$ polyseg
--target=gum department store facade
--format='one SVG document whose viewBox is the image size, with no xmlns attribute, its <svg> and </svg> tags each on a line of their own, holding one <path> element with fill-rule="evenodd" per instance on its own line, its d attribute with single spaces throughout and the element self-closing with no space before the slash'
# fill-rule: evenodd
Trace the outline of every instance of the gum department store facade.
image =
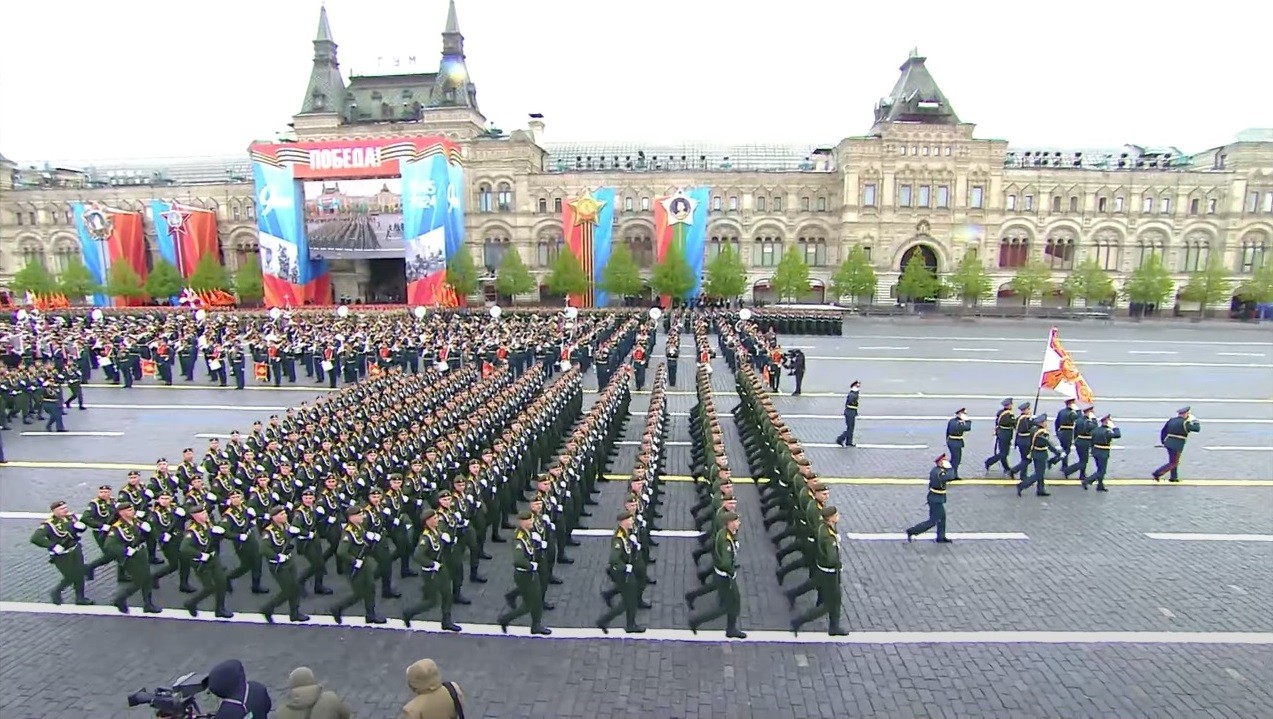
<svg viewBox="0 0 1273 719">
<path fill-rule="evenodd" d="M 902 265 L 915 252 L 940 273 L 950 272 L 968 252 L 982 258 L 999 288 L 1030 258 L 1053 267 L 1054 279 L 1091 256 L 1119 282 L 1151 252 L 1158 252 L 1179 281 L 1217 252 L 1235 277 L 1251 273 L 1273 247 L 1273 132 L 1252 130 L 1230 144 L 1187 156 L 1176 150 L 1127 146 L 1110 152 L 1011 148 L 1005 141 L 974 138 L 974 125 L 961 121 L 918 55 L 907 58 L 892 93 L 878 104 L 870 132 L 825 147 L 763 145 L 730 147 L 544 143 L 544 118 L 533 114 L 526 128 L 505 133 L 493 128 L 478 109 L 477 94 L 463 64 L 463 40 L 452 2 L 443 34 L 443 56 L 439 73 L 342 77 L 326 12 L 321 11 L 310 80 L 291 130 L 298 141 L 393 135 L 446 135 L 461 143 L 466 154 L 466 242 L 479 266 L 495 267 L 504 251 L 518 251 L 531 271 L 542 275 L 561 246 L 561 204 L 594 187 L 616 187 L 614 242 L 625 242 L 645 269 L 652 265 L 653 200 L 682 186 L 709 186 L 708 256 L 728 242 L 738 250 L 748 270 L 749 298 L 770 299 L 767 282 L 784 249 L 797 246 L 810 264 L 817 301 L 836 266 L 854 244 L 866 249 L 879 277 L 876 302 L 889 302 Z M 217 211 L 225 263 L 232 268 L 257 251 L 251 171 L 243 158 L 188 160 L 98 168 L 24 168 L 0 159 L 0 287 L 31 259 L 57 271 L 79 252 L 70 215 L 70 202 L 81 200 L 145 212 L 149 199 L 170 199 Z M 335 295 L 367 298 L 374 290 L 370 261 L 331 261 Z"/>
</svg>

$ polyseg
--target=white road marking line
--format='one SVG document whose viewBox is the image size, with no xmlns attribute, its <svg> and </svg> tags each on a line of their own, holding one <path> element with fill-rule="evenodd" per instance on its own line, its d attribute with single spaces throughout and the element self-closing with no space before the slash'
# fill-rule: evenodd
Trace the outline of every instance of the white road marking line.
<svg viewBox="0 0 1273 719">
<path fill-rule="evenodd" d="M 1237 681 L 1242 682 L 1246 681 L 1245 677 L 1235 669 L 1230 667 L 1226 667 L 1225 672 L 1232 678 Z"/>
<path fill-rule="evenodd" d="M 1159 607 L 1158 610 L 1165 618 L 1170 619 L 1174 619 L 1176 616 L 1172 611 L 1167 608 L 1163 607 Z"/>
<path fill-rule="evenodd" d="M 691 446 L 693 443 L 686 441 L 669 441 L 663 442 L 663 446 L 684 447 Z M 636 440 L 621 440 L 614 443 L 618 446 L 640 446 L 641 442 Z"/>
<path fill-rule="evenodd" d="M 30 512 L 2 511 L 0 514 L 0 519 L 10 519 L 27 520 L 32 519 L 39 520 L 43 520 L 49 517 L 50 513 Z"/>
<path fill-rule="evenodd" d="M 906 346 L 863 346 L 858 348 L 861 350 L 887 350 L 896 351 L 909 350 L 910 348 Z"/>
<path fill-rule="evenodd" d="M 700 538 L 704 533 L 694 530 L 657 530 L 651 532 L 651 536 L 657 538 Z M 572 531 L 572 536 L 577 537 L 613 537 L 614 530 L 602 529 L 576 529 Z"/>
<path fill-rule="evenodd" d="M 20 436 L 78 436 L 101 437 L 119 437 L 124 435 L 124 432 L 95 431 L 67 431 L 63 432 L 33 431 L 22 431 Z"/>
<path fill-rule="evenodd" d="M 1250 594 L 1246 590 L 1239 586 L 1230 584 L 1226 586 L 1230 589 L 1235 593 L 1244 596 Z"/>
<path fill-rule="evenodd" d="M 197 438 L 204 439 L 228 439 L 232 436 L 226 432 L 226 434 L 220 433 L 200 433 L 193 435 Z"/>
<path fill-rule="evenodd" d="M 847 362 L 888 362 L 933 363 L 949 364 L 954 363 L 979 364 L 1031 365 L 1039 366 L 1040 359 L 1007 359 L 944 357 L 822 356 L 806 356 L 808 360 Z M 1186 362 L 1164 361 L 1160 362 L 1140 361 L 1085 361 L 1083 366 L 1138 367 L 1218 368 L 1273 369 L 1273 364 L 1265 363 Z"/>
<path fill-rule="evenodd" d="M 978 540 L 1028 540 L 1028 536 L 1024 533 L 1010 532 L 984 532 L 982 533 L 948 533 L 947 537 L 951 539 Z M 856 541 L 906 541 L 905 533 L 893 533 L 844 533 L 844 538 Z"/>
<path fill-rule="evenodd" d="M 1176 351 L 1168 351 L 1146 350 L 1142 351 L 1138 350 L 1129 350 L 1127 353 L 1137 355 L 1175 355 L 1179 353 Z"/>
<path fill-rule="evenodd" d="M 949 350 L 959 352 L 997 352 L 1001 350 L 992 348 L 976 348 L 954 347 L 950 347 Z"/>
<path fill-rule="evenodd" d="M 907 422 L 916 421 L 934 421 L 951 419 L 951 415 L 859 415 L 858 422 L 883 421 L 903 421 Z M 800 414 L 783 412 L 781 417 L 785 420 L 796 419 L 825 420 L 832 420 L 843 422 L 843 415 L 815 414 Z M 1273 419 L 1259 419 L 1239 418 L 1237 419 L 1206 419 L 1205 422 L 1211 424 L 1273 424 Z M 1119 417 L 1116 421 L 1120 424 L 1134 424 L 1138 423 L 1159 424 L 1165 421 L 1163 417 L 1155 418 L 1127 418 Z M 993 421 L 994 417 L 984 416 L 975 416 L 970 419 L 981 421 Z M 688 417 L 690 413 L 682 412 L 671 412 L 670 417 Z"/>
<path fill-rule="evenodd" d="M 1146 537 L 1159 540 L 1190 541 L 1221 541 L 1244 542 L 1273 542 L 1273 534 L 1217 534 L 1195 533 L 1145 533 Z"/>
<path fill-rule="evenodd" d="M 927 449 L 929 445 L 917 444 L 862 444 L 860 443 L 855 445 L 856 448 L 875 449 L 885 449 L 918 450 Z M 804 448 L 843 448 L 843 446 L 833 443 L 801 443 Z"/>
<path fill-rule="evenodd" d="M 1240 452 L 1244 451 L 1255 452 L 1273 452 L 1273 446 L 1207 446 L 1203 448 L 1210 451 L 1231 451 Z"/>
<path fill-rule="evenodd" d="M 92 404 L 89 408 L 96 409 L 119 410 L 184 410 L 217 411 L 242 411 L 259 412 L 272 411 L 277 412 L 286 410 L 284 406 L 245 405 L 204 405 L 182 404 Z"/>
<path fill-rule="evenodd" d="M 747 644 L 823 645 L 828 644 L 864 645 L 1022 644 L 1087 645 L 1107 644 L 1202 645 L 1273 646 L 1273 632 L 1124 632 L 1046 631 L 920 632 L 892 631 L 854 632 L 846 636 L 834 637 L 815 632 L 797 634 L 773 630 L 748 630 Z M 712 644 L 728 643 L 721 630 L 700 630 L 696 635 L 687 629 L 652 629 L 642 634 L 627 634 L 618 630 L 606 634 L 595 628 L 554 627 L 551 637 L 536 637 L 524 626 L 510 626 L 506 635 L 498 626 L 465 623 L 462 636 L 535 638 L 547 641 L 576 640 L 663 641 Z M 164 609 L 160 614 L 142 614 L 138 609 L 124 616 L 111 606 L 56 605 L 31 602 L 0 601 L 0 612 L 21 614 L 106 617 L 134 620 L 164 620 L 265 626 L 265 618 L 258 613 L 240 612 L 230 619 L 216 619 L 209 611 L 192 618 L 185 610 Z M 436 634 L 443 633 L 437 622 L 416 622 L 408 629 L 400 619 L 390 619 L 385 625 L 366 625 L 351 617 L 342 628 Z M 306 626 L 321 627 L 338 627 L 330 616 L 313 615 Z M 291 625 L 279 616 L 278 624 Z"/>
<path fill-rule="evenodd" d="M 1232 352 L 1220 352 L 1216 354 L 1219 356 L 1248 357 L 1264 357 L 1267 356 L 1263 353 Z"/>
</svg>

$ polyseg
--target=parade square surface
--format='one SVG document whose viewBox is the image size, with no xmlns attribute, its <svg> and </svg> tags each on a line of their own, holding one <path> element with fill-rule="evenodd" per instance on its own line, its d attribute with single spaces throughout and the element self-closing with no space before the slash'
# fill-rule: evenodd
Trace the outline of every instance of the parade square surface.
<svg viewBox="0 0 1273 719">
<path fill-rule="evenodd" d="M 197 382 L 164 389 L 148 383 L 129 390 L 88 386 L 86 412 L 69 411 L 66 435 L 33 434 L 44 427 L 17 423 L 4 439 L 10 463 L 0 473 L 0 717 L 62 717 L 73 711 L 107 717 L 141 716 L 124 708 L 124 695 L 234 656 L 280 697 L 290 668 L 308 664 L 364 716 L 393 716 L 407 695 L 401 672 L 414 660 L 428 655 L 465 688 L 473 717 L 717 716 L 1262 717 L 1273 703 L 1273 499 L 1273 345 L 1268 330 L 1227 325 L 1062 325 L 1060 336 L 1094 391 L 1098 414 L 1111 413 L 1124 432 L 1110 465 L 1109 494 L 1082 491 L 1075 483 L 1049 482 L 1050 497 L 1016 496 L 1010 481 L 980 464 L 992 451 L 991 418 L 1004 397 L 1033 402 L 1048 326 L 1037 322 L 851 321 L 843 337 L 781 337 L 784 348 L 800 347 L 809 359 L 802 396 L 791 398 L 792 378 L 784 377 L 776 406 L 805 446 L 842 516 L 846 637 L 827 637 L 824 623 L 793 635 L 752 486 L 744 481 L 739 492 L 744 641 L 726 641 L 718 624 L 690 634 L 682 595 L 694 580 L 687 416 L 694 402 L 687 359 L 668 399 L 672 412 L 666 501 L 645 622 L 652 630 L 638 638 L 596 631 L 609 532 L 622 498 L 618 483 L 604 485 L 592 519 L 553 591 L 552 638 L 530 638 L 521 626 L 504 636 L 492 624 L 512 579 L 509 549 L 499 544 L 482 568 L 490 583 L 465 587 L 474 604 L 455 609 L 464 634 L 443 634 L 432 620 L 403 627 L 397 601 L 381 602 L 390 624 L 373 630 L 354 619 L 336 627 L 314 598 L 302 604 L 315 619 L 305 626 L 266 626 L 246 590 L 230 596 L 234 621 L 193 620 L 181 610 L 121 616 L 106 601 L 114 585 L 109 571 L 88 586 L 96 607 L 47 604 L 55 572 L 26 540 L 54 498 L 80 512 L 99 483 L 122 484 L 130 466 L 148 472 L 160 455 L 177 462 L 184 446 L 202 453 L 209 436 L 224 435 L 321 393 L 318 384 L 237 392 Z M 944 447 L 945 422 L 962 406 L 973 420 L 961 475 L 948 494 L 952 545 L 903 541 L 902 530 L 924 516 L 924 476 Z M 1157 445 L 1159 427 L 1182 405 L 1190 405 L 1203 424 L 1184 452 L 1181 484 L 1154 483 L 1149 474 L 1166 456 Z M 727 412 L 735 403 L 732 376 L 716 359 L 714 382 L 734 475 L 744 475 L 745 457 Z M 837 447 L 844 393 L 853 379 L 864 383 L 854 448 Z M 624 443 L 609 471 L 628 474 L 636 448 Z M 1063 398 L 1044 390 L 1038 408 L 1053 417 Z M 180 606 L 170 581 L 155 596 L 164 607 Z M 623 442 L 637 441 L 641 422 L 631 421 Z M 650 397 L 637 393 L 631 411 L 642 413 Z M 398 585 L 408 599 L 419 589 L 409 578 Z"/>
</svg>

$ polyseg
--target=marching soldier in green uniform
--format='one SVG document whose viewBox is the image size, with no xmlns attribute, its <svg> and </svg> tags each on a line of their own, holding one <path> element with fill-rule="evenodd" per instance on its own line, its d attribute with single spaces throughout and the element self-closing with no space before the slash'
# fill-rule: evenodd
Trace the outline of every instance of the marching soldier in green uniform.
<svg viewBox="0 0 1273 719">
<path fill-rule="evenodd" d="M 717 608 L 689 617 L 689 629 L 696 634 L 699 626 L 722 616 L 726 617 L 727 623 L 726 634 L 727 638 L 746 639 L 746 634 L 739 629 L 738 622 L 741 606 L 741 598 L 736 576 L 737 571 L 736 558 L 738 543 L 735 538 L 740 525 L 739 515 L 735 514 L 726 514 L 723 518 L 726 524 L 718 533 L 713 557 L 714 563 L 715 583 L 707 591 L 695 590 L 685 596 L 692 610 L 695 598 L 714 591 L 718 594 L 719 602 Z"/>
<path fill-rule="evenodd" d="M 1013 443 L 1013 438 L 1016 422 L 1012 410 L 1013 398 L 1005 398 L 1001 403 L 1001 407 L 997 412 L 994 429 L 995 435 L 995 453 L 982 462 L 987 473 L 996 462 L 1000 464 L 1004 473 L 1011 471 L 1008 461 Z"/>
<path fill-rule="evenodd" d="M 641 583 L 633 571 L 638 561 L 634 546 L 629 540 L 628 536 L 632 529 L 633 515 L 626 511 L 618 516 L 618 526 L 614 533 L 607 571 L 609 578 L 615 583 L 621 597 L 621 604 L 616 608 L 612 608 L 599 618 L 596 624 L 604 633 L 608 633 L 609 622 L 624 613 L 626 618 L 625 632 L 630 633 L 641 633 L 647 630 L 635 622 L 642 589 Z"/>
<path fill-rule="evenodd" d="M 89 504 L 85 511 L 81 516 L 81 521 L 91 529 L 94 541 L 101 552 L 99 558 L 88 563 L 85 568 L 87 577 L 92 577 L 96 569 L 111 563 L 114 559 L 105 553 L 105 541 L 111 530 L 111 524 L 115 515 L 114 503 L 111 498 L 112 494 L 112 486 L 104 484 L 98 487 L 97 495 Z"/>
<path fill-rule="evenodd" d="M 438 529 L 444 547 L 440 563 L 446 567 L 451 583 L 452 600 L 454 604 L 467 605 L 472 602 L 462 594 L 464 575 L 464 561 L 467 544 L 464 535 L 467 530 L 467 522 L 462 512 L 452 506 L 456 498 L 447 490 L 442 490 L 437 497 Z"/>
<path fill-rule="evenodd" d="M 518 528 L 514 537 L 514 579 L 521 600 L 520 605 L 501 614 L 497 620 L 503 632 L 507 633 L 508 625 L 514 620 L 527 614 L 531 616 L 531 634 L 549 635 L 553 632 L 543 625 L 543 589 L 538 575 L 539 565 L 535 559 L 537 551 L 531 535 L 531 528 L 534 518 L 530 511 L 522 511 L 518 517 Z"/>
<path fill-rule="evenodd" d="M 190 584 L 190 565 L 181 555 L 181 546 L 183 539 L 184 524 L 187 518 L 187 511 L 179 506 L 173 507 L 171 493 L 166 489 L 160 489 L 156 501 L 150 513 L 150 519 L 157 537 L 157 545 L 165 560 L 165 566 L 153 574 L 153 587 L 157 589 L 162 578 L 174 573 L 179 573 L 179 590 L 183 593 L 192 593 L 196 591 Z"/>
<path fill-rule="evenodd" d="M 960 408 L 948 422 L 946 429 L 946 444 L 948 453 L 955 479 L 959 479 L 958 474 L 960 465 L 962 461 L 962 454 L 964 446 L 964 435 L 972 429 L 972 421 L 966 416 L 966 408 Z"/>
<path fill-rule="evenodd" d="M 133 594 L 141 591 L 145 613 L 158 613 L 162 610 L 154 603 L 152 595 L 152 581 L 146 546 L 147 535 L 152 529 L 148 523 L 136 521 L 134 507 L 130 503 L 122 502 L 116 505 L 117 520 L 112 525 L 111 531 L 106 541 L 106 551 L 120 566 L 126 579 L 113 597 L 113 604 L 121 613 L 129 613 L 127 601 Z"/>
<path fill-rule="evenodd" d="M 268 623 L 273 623 L 273 611 L 284 602 L 288 604 L 290 622 L 304 622 L 309 620 L 309 616 L 300 612 L 300 590 L 294 558 L 294 540 L 301 530 L 289 525 L 287 513 L 283 506 L 275 506 L 268 509 L 270 524 L 262 533 L 260 539 L 260 553 L 268 562 L 272 574 L 278 587 L 278 592 L 262 607 L 261 611 Z"/>
<path fill-rule="evenodd" d="M 836 526 L 838 519 L 838 512 L 834 506 L 826 506 L 821 509 L 821 525 L 816 534 L 815 566 L 812 573 L 816 578 L 818 601 L 815 607 L 791 620 L 792 633 L 798 633 L 801 626 L 824 615 L 829 616 L 829 634 L 833 636 L 842 636 L 848 634 L 841 625 L 841 609 L 840 576 L 842 565 L 839 550 L 840 539 Z"/>
<path fill-rule="evenodd" d="M 233 593 L 233 580 L 248 574 L 251 579 L 251 590 L 253 594 L 265 594 L 269 592 L 260 585 L 263 575 L 255 524 L 252 517 L 242 505 L 244 495 L 238 489 L 231 493 L 228 504 L 222 514 L 222 524 L 228 537 L 232 542 L 238 564 L 226 577 L 228 591 Z"/>
<path fill-rule="evenodd" d="M 370 536 L 374 545 L 372 552 L 378 571 L 376 576 L 380 581 L 382 598 L 397 598 L 402 595 L 392 587 L 392 581 L 395 553 L 390 533 L 392 528 L 383 500 L 383 492 L 377 487 L 372 487 L 368 494 L 368 504 L 363 515 L 366 534 Z"/>
<path fill-rule="evenodd" d="M 441 516 L 433 509 L 426 509 L 422 516 L 422 526 L 420 539 L 413 556 L 414 561 L 420 566 L 422 579 L 422 601 L 403 610 L 403 621 L 408 628 L 415 617 L 429 611 L 436 605 L 441 608 L 441 627 L 445 630 L 455 632 L 461 631 L 461 627 L 452 621 L 452 584 L 449 569 L 445 562 L 446 543 L 442 538 L 442 531 L 439 526 Z"/>
<path fill-rule="evenodd" d="M 384 624 L 387 620 L 377 613 L 375 579 L 380 572 L 375 556 L 376 537 L 363 527 L 364 509 L 355 503 L 346 510 L 347 521 L 344 527 L 337 552 L 339 560 L 345 568 L 351 591 L 349 596 L 334 604 L 330 612 L 338 625 L 342 622 L 344 611 L 361 601 L 364 607 L 364 616 L 366 624 Z"/>
<path fill-rule="evenodd" d="M 333 591 L 324 585 L 326 569 L 322 544 L 322 533 L 326 530 L 321 515 L 317 512 L 314 501 L 315 496 L 313 487 L 307 487 L 301 491 L 301 502 L 294 513 L 294 525 L 298 531 L 297 538 L 297 554 L 305 559 L 307 564 L 306 570 L 298 579 L 301 596 L 306 594 L 305 584 L 312 578 L 314 582 L 314 595 L 330 595 Z"/>
<path fill-rule="evenodd" d="M 1186 406 L 1178 410 L 1177 416 L 1170 418 L 1162 427 L 1160 431 L 1160 444 L 1166 451 L 1168 456 L 1167 462 L 1153 471 L 1151 475 L 1156 482 L 1161 480 L 1162 475 L 1169 475 L 1169 482 L 1179 482 L 1178 466 L 1189 435 L 1201 431 L 1201 424 L 1191 413 L 1191 407 Z"/>
<path fill-rule="evenodd" d="M 1093 406 L 1087 406 L 1075 421 L 1073 445 L 1077 455 L 1077 461 L 1072 464 L 1062 464 L 1062 474 L 1067 477 L 1077 471 L 1079 475 L 1080 482 L 1085 488 L 1087 484 L 1087 471 L 1092 445 L 1092 432 L 1101 424 L 1096 420 Z"/>
<path fill-rule="evenodd" d="M 1107 492 L 1104 482 L 1110 455 L 1114 440 L 1121 438 L 1121 430 L 1113 423 L 1112 416 L 1108 414 L 1101 418 L 1099 426 L 1092 430 L 1092 457 L 1096 465 L 1096 472 L 1081 483 L 1085 490 L 1094 483 L 1098 492 Z"/>
<path fill-rule="evenodd" d="M 1045 487 L 1045 474 L 1047 467 L 1060 461 L 1060 450 L 1054 445 L 1046 428 L 1047 414 L 1038 414 L 1031 419 L 1034 429 L 1028 440 L 1028 448 L 1033 471 L 1027 480 L 1023 470 L 1021 479 L 1017 485 L 1017 497 L 1021 496 L 1023 491 L 1032 486 L 1036 486 L 1036 495 L 1043 497 L 1050 496 Z M 1054 458 L 1050 461 L 1049 454 Z"/>
<path fill-rule="evenodd" d="M 67 588 L 74 588 L 76 605 L 90 605 L 94 603 L 86 596 L 85 583 L 87 572 L 80 542 L 80 533 L 88 530 L 89 526 L 70 514 L 66 502 L 57 500 L 50 507 L 51 515 L 35 530 L 30 539 L 31 543 L 48 550 L 49 562 L 55 566 L 62 578 L 49 595 L 54 605 L 63 604 L 62 592 Z"/>
<path fill-rule="evenodd" d="M 219 558 L 219 538 L 225 534 L 224 528 L 210 524 L 206 505 L 196 504 L 189 508 L 189 520 L 181 546 L 182 554 L 192 566 L 194 572 L 200 583 L 200 591 L 183 604 L 184 608 L 193 616 L 198 616 L 198 602 L 215 595 L 215 617 L 228 619 L 234 616 L 225 606 L 228 582 Z"/>
</svg>

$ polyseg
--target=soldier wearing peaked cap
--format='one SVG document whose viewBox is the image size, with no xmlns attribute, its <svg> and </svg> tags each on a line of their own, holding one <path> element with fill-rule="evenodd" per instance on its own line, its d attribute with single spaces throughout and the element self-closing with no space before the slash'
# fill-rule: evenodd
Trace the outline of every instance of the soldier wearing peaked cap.
<svg viewBox="0 0 1273 719">
<path fill-rule="evenodd" d="M 31 543 L 48 551 L 49 561 L 58 571 L 62 579 L 49 594 L 54 605 L 62 604 L 62 592 L 67 588 L 74 588 L 76 605 L 90 605 L 94 603 L 86 596 L 85 588 L 86 570 L 80 540 L 81 533 L 89 530 L 89 526 L 70 513 L 66 502 L 58 501 L 51 504 L 49 517 L 35 530 L 30 539 Z"/>
<path fill-rule="evenodd" d="M 944 453 L 935 459 L 935 465 L 930 471 L 928 479 L 928 490 L 926 500 L 928 508 L 928 519 L 907 529 L 906 536 L 908 543 L 916 536 L 936 527 L 936 543 L 949 543 L 953 541 L 946 537 L 946 498 L 948 482 L 957 480 L 953 472 L 953 466 Z"/>
<path fill-rule="evenodd" d="M 1201 431 L 1201 424 L 1191 413 L 1191 407 L 1186 406 L 1179 409 L 1176 416 L 1171 418 L 1165 423 L 1160 431 L 1160 443 L 1167 453 L 1167 462 L 1152 472 L 1152 476 L 1155 481 L 1160 481 L 1163 474 L 1169 474 L 1169 482 L 1179 482 L 1178 466 L 1189 435 Z"/>
<path fill-rule="evenodd" d="M 1007 471 L 1009 478 L 1016 479 L 1017 474 L 1023 476 L 1031 462 L 1030 451 L 1034 424 L 1030 410 L 1032 406 L 1030 402 L 1023 402 L 1018 405 L 1018 414 L 1014 421 L 1014 442 L 1019 455 L 1019 462 Z"/>
<path fill-rule="evenodd" d="M 958 479 L 959 467 L 961 463 L 964 446 L 964 435 L 972 429 L 972 421 L 967 417 L 966 408 L 959 408 L 948 422 L 946 429 L 946 441 L 947 451 L 952 468 L 954 479 Z"/>
<path fill-rule="evenodd" d="M 1032 465 L 1032 472 L 1027 480 L 1024 469 L 1021 478 L 1017 485 L 1017 496 L 1020 497 L 1025 489 L 1035 485 L 1037 496 L 1050 496 L 1045 487 L 1045 474 L 1048 467 L 1060 461 L 1060 451 L 1052 441 L 1047 430 L 1047 415 L 1043 413 L 1030 418 L 1033 428 L 1029 440 L 1029 454 Z"/>
<path fill-rule="evenodd" d="M 625 629 L 626 633 L 643 633 L 646 628 L 636 623 L 636 617 L 640 602 L 642 583 L 635 570 L 640 561 L 633 543 L 629 539 L 629 535 L 632 530 L 634 517 L 632 513 L 626 510 L 617 516 L 618 525 L 613 536 L 607 571 L 609 577 L 619 591 L 621 602 L 618 607 L 612 608 L 598 618 L 596 625 L 604 632 L 608 633 L 608 624 L 622 613 L 626 618 Z"/>
<path fill-rule="evenodd" d="M 152 580 L 146 547 L 146 534 L 153 530 L 149 523 L 136 519 L 134 506 L 130 502 L 122 501 L 116 504 L 116 520 L 106 541 L 106 551 L 119 565 L 125 578 L 113 598 L 113 604 L 121 613 L 128 613 L 127 599 L 138 592 L 142 593 L 144 610 L 148 613 L 158 613 L 162 610 L 154 603 L 152 593 Z"/>
<path fill-rule="evenodd" d="M 198 616 L 198 602 L 215 595 L 215 617 L 229 619 L 234 616 L 226 607 L 227 582 L 225 572 L 219 558 L 220 544 L 218 537 L 224 534 L 224 529 L 209 522 L 207 507 L 203 503 L 191 506 L 181 548 L 182 556 L 193 566 L 193 570 L 200 583 L 201 590 L 183 604 L 184 608 L 193 616 Z"/>
<path fill-rule="evenodd" d="M 1016 420 L 1012 410 L 1013 398 L 1005 398 L 997 412 L 994 425 L 995 445 L 995 453 L 982 462 L 987 473 L 996 462 L 1000 464 L 1005 475 L 1010 471 L 1008 460 L 1012 446 Z"/>
<path fill-rule="evenodd" d="M 314 487 L 305 487 L 300 493 L 300 502 L 292 516 L 293 525 L 297 530 L 296 539 L 297 555 L 305 559 L 307 565 L 305 571 L 298 577 L 299 593 L 303 598 L 306 594 L 306 584 L 312 578 L 314 582 L 314 595 L 330 595 L 333 591 L 324 585 L 326 570 L 322 543 L 324 534 L 327 530 L 324 516 L 327 511 L 319 512 Z"/>
<path fill-rule="evenodd" d="M 420 568 L 422 580 L 420 602 L 405 608 L 403 619 L 408 628 L 414 618 L 431 610 L 436 606 L 441 609 L 441 626 L 444 630 L 458 632 L 463 628 L 453 622 L 451 614 L 453 593 L 450 571 L 445 560 L 448 540 L 444 539 L 441 526 L 442 515 L 432 509 L 426 509 L 421 516 L 421 534 L 412 558 Z"/>
<path fill-rule="evenodd" d="M 535 544 L 531 536 L 531 527 L 535 518 L 530 511 L 522 511 L 518 517 L 518 527 L 514 536 L 514 580 L 520 599 L 519 605 L 501 614 L 497 620 L 503 632 L 507 633 L 508 626 L 513 620 L 528 614 L 532 617 L 530 630 L 531 634 L 550 635 L 552 631 L 543 625 L 543 589 L 540 578 Z"/>
<path fill-rule="evenodd" d="M 253 594 L 267 594 L 268 590 L 262 587 L 263 569 L 257 539 L 258 534 L 254 517 L 250 510 L 243 506 L 243 493 L 237 489 L 231 492 L 226 506 L 222 513 L 221 527 L 225 530 L 225 539 L 231 540 L 238 564 L 227 576 L 227 591 L 233 593 L 233 580 L 248 574 L 251 580 L 251 590 Z"/>
<path fill-rule="evenodd" d="M 846 396 L 843 410 L 845 429 L 836 439 L 836 444 L 846 447 L 855 446 L 854 437 L 860 401 L 860 382 L 855 380 L 850 386 L 850 390 Z"/>
<path fill-rule="evenodd" d="M 384 624 L 387 620 L 377 613 L 375 579 L 379 574 L 375 546 L 380 540 L 380 536 L 364 527 L 364 509 L 356 503 L 346 509 L 346 520 L 337 554 L 342 565 L 347 568 L 346 575 L 350 585 L 350 594 L 332 606 L 331 613 L 337 624 L 341 623 L 345 611 L 360 601 L 364 607 L 364 616 L 366 624 Z"/>
<path fill-rule="evenodd" d="M 746 634 L 739 628 L 738 623 L 741 606 L 741 598 L 737 580 L 737 564 L 736 559 L 738 544 L 736 537 L 740 524 L 739 515 L 731 513 L 723 516 L 724 527 L 718 532 L 713 557 L 714 584 L 712 588 L 718 595 L 719 605 L 714 609 L 693 615 L 689 618 L 689 627 L 695 634 L 701 625 L 725 615 L 727 621 L 726 634 L 727 638 L 746 639 Z M 687 600 L 692 604 L 693 597 L 687 594 Z"/>
<path fill-rule="evenodd" d="M 278 586 L 278 592 L 262 607 L 261 612 L 269 623 L 273 623 L 273 611 L 285 601 L 288 605 L 290 622 L 307 622 L 309 617 L 300 611 L 300 584 L 298 580 L 295 558 L 295 541 L 301 530 L 288 524 L 288 514 L 284 506 L 273 506 L 268 509 L 269 524 L 260 536 L 261 553 L 268 563 L 270 571 Z"/>
<path fill-rule="evenodd" d="M 1076 400 L 1071 398 L 1065 401 L 1063 408 L 1059 410 L 1054 421 L 1054 430 L 1061 449 L 1061 462 L 1063 471 L 1068 462 L 1070 451 L 1074 443 L 1077 422 L 1081 415 L 1075 408 Z"/>
<path fill-rule="evenodd" d="M 1114 440 L 1121 438 L 1121 431 L 1116 425 L 1109 414 L 1099 419 L 1099 425 L 1092 430 L 1092 456 L 1096 465 L 1096 472 L 1081 483 L 1085 490 L 1094 483 L 1098 492 L 1107 492 L 1104 482 L 1110 454 Z"/>
<path fill-rule="evenodd" d="M 842 565 L 840 554 L 840 539 L 836 525 L 839 517 L 837 509 L 833 506 L 822 507 L 820 515 L 821 522 L 816 534 L 815 564 L 812 572 L 817 586 L 818 598 L 817 606 L 791 620 L 792 633 L 797 633 L 803 625 L 824 615 L 829 617 L 829 635 L 842 636 L 848 633 L 842 626 L 840 580 Z"/>
<path fill-rule="evenodd" d="M 1062 464 L 1062 472 L 1067 477 L 1077 471 L 1079 475 L 1080 482 L 1085 486 L 1087 482 L 1087 469 L 1092 447 L 1092 432 L 1101 424 L 1095 417 L 1094 406 L 1086 406 L 1075 420 L 1073 433 L 1074 437 L 1073 445 L 1077 455 L 1077 461 L 1072 464 Z"/>
</svg>

